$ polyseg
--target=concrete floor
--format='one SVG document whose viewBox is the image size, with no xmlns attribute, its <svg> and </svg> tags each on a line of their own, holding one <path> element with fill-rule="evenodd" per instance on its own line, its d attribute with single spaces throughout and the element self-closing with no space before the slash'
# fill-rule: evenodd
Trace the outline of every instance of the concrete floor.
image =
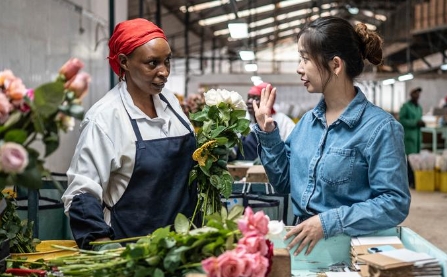
<svg viewBox="0 0 447 277">
<path fill-rule="evenodd" d="M 441 250 L 447 253 L 447 193 L 437 192 L 425 192 L 412 189 L 411 192 L 412 196 L 412 200 L 410 208 L 410 212 L 406 220 L 401 225 L 409 228 Z"/>
</svg>

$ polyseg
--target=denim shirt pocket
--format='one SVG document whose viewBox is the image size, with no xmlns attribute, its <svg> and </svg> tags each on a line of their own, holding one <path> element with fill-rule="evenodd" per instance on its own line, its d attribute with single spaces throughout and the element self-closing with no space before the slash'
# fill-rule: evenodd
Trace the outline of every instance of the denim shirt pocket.
<svg viewBox="0 0 447 277">
<path fill-rule="evenodd" d="M 323 157 L 320 168 L 320 175 L 322 180 L 330 185 L 342 185 L 348 182 L 352 177 L 355 158 L 355 149 L 347 149 L 337 148 L 331 147 L 328 151 Z"/>
</svg>

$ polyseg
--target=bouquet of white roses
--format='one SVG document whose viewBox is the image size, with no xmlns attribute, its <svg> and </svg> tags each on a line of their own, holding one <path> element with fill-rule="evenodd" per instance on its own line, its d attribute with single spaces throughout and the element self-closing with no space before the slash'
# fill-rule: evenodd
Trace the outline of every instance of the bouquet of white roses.
<svg viewBox="0 0 447 277">
<path fill-rule="evenodd" d="M 207 215 L 220 211 L 222 206 L 221 197 L 228 198 L 232 191 L 233 178 L 228 171 L 225 164 L 219 159 L 222 154 L 228 153 L 228 149 L 237 145 L 243 152 L 241 135 L 246 135 L 250 132 L 249 121 L 246 117 L 246 105 L 241 95 L 236 92 L 218 89 L 217 90 L 211 89 L 204 94 L 205 100 L 205 105 L 201 111 L 189 115 L 192 122 L 199 122 L 201 126 L 197 133 L 197 149 L 193 155 L 193 159 L 199 163 L 191 170 L 190 178 L 190 182 L 197 181 L 199 193 L 198 203 L 194 217 L 198 211 L 203 212 L 203 219 Z"/>
</svg>

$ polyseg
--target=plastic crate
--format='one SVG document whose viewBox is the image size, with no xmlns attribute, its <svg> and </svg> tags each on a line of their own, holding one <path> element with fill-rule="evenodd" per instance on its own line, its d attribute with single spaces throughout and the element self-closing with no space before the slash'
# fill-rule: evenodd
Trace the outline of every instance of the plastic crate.
<svg viewBox="0 0 447 277">
<path fill-rule="evenodd" d="M 416 171 L 414 172 L 415 178 L 415 189 L 418 191 L 434 191 L 435 189 L 435 170 L 431 170 L 429 171 Z"/>
<path fill-rule="evenodd" d="M 437 182 L 436 189 L 442 192 L 447 192 L 447 172 L 438 171 L 437 174 Z"/>
</svg>

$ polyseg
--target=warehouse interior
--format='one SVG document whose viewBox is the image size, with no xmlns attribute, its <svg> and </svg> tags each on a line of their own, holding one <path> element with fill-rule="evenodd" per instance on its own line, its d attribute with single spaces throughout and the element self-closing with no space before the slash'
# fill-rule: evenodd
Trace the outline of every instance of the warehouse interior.
<svg viewBox="0 0 447 277">
<path fill-rule="evenodd" d="M 108 65 L 108 39 L 116 24 L 125 20 L 139 17 L 148 19 L 161 27 L 165 32 L 173 53 L 171 72 L 166 88 L 184 97 L 212 88 L 219 88 L 237 91 L 245 98 L 255 79 L 272 83 L 279 91 L 276 109 L 296 119 L 315 106 L 320 99 L 319 95 L 310 95 L 302 85 L 296 72 L 298 59 L 296 34 L 306 22 L 327 15 L 341 16 L 353 23 L 362 22 L 382 35 L 384 42 L 384 52 L 383 63 L 378 66 L 367 65 L 357 83 L 370 101 L 396 116 L 403 103 L 408 100 L 410 90 L 416 87 L 423 87 L 420 101 L 428 127 L 438 128 L 439 117 L 433 113 L 447 96 L 447 0 L 379 0 L 375 1 L 353 0 L 31 0 L 0 0 L 0 70 L 10 68 L 31 87 L 54 78 L 61 64 L 70 57 L 78 57 L 84 61 L 86 70 L 92 77 L 89 92 L 81 104 L 88 109 L 119 81 Z M 447 241 L 444 234 L 447 227 L 447 193 L 438 191 L 419 191 L 411 189 L 413 199 L 409 217 L 401 224 L 410 228 L 441 250 L 447 253 Z M 79 135 L 79 122 L 75 122 L 74 131 L 62 135 L 59 149 L 46 159 L 46 166 L 53 172 L 64 173 L 69 166 Z M 447 133 L 425 132 L 424 137 L 424 149 L 440 153 L 447 148 Z M 248 24 L 248 37 L 236 39 L 231 37 L 228 27 L 231 22 Z M 251 59 L 243 60 L 239 51 L 252 51 L 254 55 Z M 247 71 L 247 65 L 256 64 L 256 70 Z"/>
</svg>

